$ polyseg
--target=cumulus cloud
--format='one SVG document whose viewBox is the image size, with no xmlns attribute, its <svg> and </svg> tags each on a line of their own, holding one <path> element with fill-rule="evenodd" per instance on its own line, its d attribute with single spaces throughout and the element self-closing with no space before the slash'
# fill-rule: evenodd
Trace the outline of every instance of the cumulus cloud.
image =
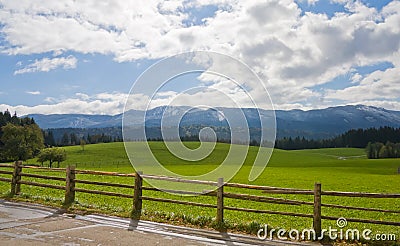
<svg viewBox="0 0 400 246">
<path fill-rule="evenodd" d="M 394 68 L 390 68 L 384 71 L 376 71 L 368 75 L 364 78 L 360 80 L 359 84 L 339 90 L 329 90 L 326 97 L 332 99 L 339 99 L 344 101 L 351 102 L 355 99 L 359 101 L 361 100 L 370 101 L 376 99 L 389 99 L 394 100 L 399 99 L 400 92 L 398 75 L 400 74 L 400 70 L 399 66 Z"/>
<path fill-rule="evenodd" d="M 233 91 L 233 86 L 226 88 L 215 88 L 211 89 L 207 88 L 197 91 L 188 91 L 184 93 L 178 93 L 174 91 L 166 91 L 160 92 L 151 98 L 147 95 L 139 93 L 130 95 L 118 92 L 108 93 L 107 92 L 90 95 L 82 93 L 76 93 L 74 97 L 70 98 L 62 98 L 48 97 L 44 99 L 44 103 L 36 106 L 14 105 L 0 104 L 0 111 L 8 110 L 15 111 L 20 115 L 33 114 L 63 114 L 74 113 L 91 114 L 116 115 L 128 110 L 145 110 L 165 105 L 178 106 L 197 106 L 202 105 L 216 107 L 238 107 L 238 105 L 245 107 L 252 107 L 253 105 L 249 102 L 248 95 L 242 92 L 238 93 Z"/>
<path fill-rule="evenodd" d="M 71 55 L 67 57 L 52 58 L 52 59 L 49 58 L 37 59 L 32 63 L 25 67 L 21 69 L 15 70 L 14 75 L 27 73 L 40 72 L 47 72 L 58 68 L 69 69 L 75 68 L 77 63 L 77 59 L 73 56 Z"/>
<path fill-rule="evenodd" d="M 102 93 L 84 97 L 77 95 L 76 97 L 64 99 L 58 98 L 46 98 L 44 104 L 34 106 L 18 105 L 14 106 L 12 105 L 0 104 L 0 112 L 8 109 L 12 111 L 16 111 L 19 115 L 34 114 L 38 113 L 41 114 L 62 114 L 75 113 L 79 112 L 85 114 L 102 114 L 113 115 L 121 113 L 123 111 L 127 95 L 122 93 Z M 140 100 L 138 97 L 138 103 Z"/>
<path fill-rule="evenodd" d="M 219 0 L 197 1 L 144 1 L 138 4 L 134 1 L 117 0 L 109 3 L 94 1 L 48 1 L 37 4 L 27 1 L 4 0 L 0 12 L 1 30 L 5 45 L 1 49 L 4 54 L 32 54 L 50 52 L 58 55 L 65 51 L 72 51 L 86 53 L 112 54 L 117 62 L 161 58 L 185 51 L 196 50 L 211 50 L 228 54 L 240 59 L 250 66 L 265 82 L 275 104 L 286 107 L 302 105 L 308 107 L 306 101 L 312 98 L 323 98 L 314 107 L 322 106 L 331 99 L 339 99 L 350 103 L 362 100 L 395 100 L 399 94 L 394 85 L 399 83 L 398 71 L 400 64 L 396 63 L 399 59 L 400 37 L 400 1 L 392 1 L 379 11 L 358 1 L 348 0 L 331 0 L 345 6 L 347 11 L 330 16 L 309 12 L 303 13 L 294 0 L 246 1 L 227 1 Z M 394 68 L 364 76 L 356 73 L 345 89 L 340 90 L 316 91 L 312 87 L 328 83 L 337 77 L 352 72 L 354 68 L 375 64 L 381 62 L 388 62 L 394 64 Z M 16 74 L 27 72 L 46 71 L 60 67 L 71 68 L 77 66 L 74 57 L 56 58 L 38 60 L 24 68 L 17 70 Z M 191 8 L 198 9 L 210 5 L 216 5 L 218 10 L 198 24 L 185 25 Z M 315 4 L 318 0 L 306 0 L 310 5 Z M 387 88 L 380 93 L 376 93 L 381 86 Z M 359 96 L 358 100 L 354 98 L 355 93 Z M 87 99 L 78 96 L 82 101 Z M 256 91 L 258 85 L 253 85 Z"/>
</svg>

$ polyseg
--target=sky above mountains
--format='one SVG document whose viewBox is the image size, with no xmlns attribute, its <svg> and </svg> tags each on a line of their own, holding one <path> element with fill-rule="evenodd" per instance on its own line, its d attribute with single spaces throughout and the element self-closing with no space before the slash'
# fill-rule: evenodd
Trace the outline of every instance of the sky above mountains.
<svg viewBox="0 0 400 246">
<path fill-rule="evenodd" d="M 82 1 L 64 0 L 56 1 L 0 0 L 0 110 L 16 111 L 19 115 L 37 113 L 49 114 L 54 113 L 116 114 L 122 113 L 129 90 L 142 72 L 161 59 L 186 51 L 213 51 L 229 55 L 247 64 L 259 77 L 267 89 L 276 109 L 307 109 L 349 104 L 362 104 L 400 110 L 400 1 L 352 0 L 275 0 L 229 1 L 225 0 L 171 1 L 152 0 L 146 1 Z M 226 92 L 231 98 L 240 98 L 240 92 L 223 80 L 202 81 L 202 76 L 198 74 L 179 78 L 162 90 L 152 104 L 156 106 L 166 104 L 178 95 L 186 94 L 187 102 L 181 100 L 180 104 L 190 104 L 187 89 L 197 84 Z M 224 106 L 225 101 L 204 90 L 199 93 L 191 92 L 190 96 L 198 103 L 214 106 Z M 147 106 L 140 103 L 151 94 L 136 93 L 134 108 L 143 109 Z M 235 72 L 226 67 L 227 74 Z M 258 90 L 257 85 L 248 90 Z"/>
</svg>

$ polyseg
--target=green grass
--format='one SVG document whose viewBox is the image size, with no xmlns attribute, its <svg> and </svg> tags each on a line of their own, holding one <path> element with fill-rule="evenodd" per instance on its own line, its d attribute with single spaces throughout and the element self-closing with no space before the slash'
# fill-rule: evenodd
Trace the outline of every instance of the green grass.
<svg viewBox="0 0 400 246">
<path fill-rule="evenodd" d="M 321 182 L 323 190 L 392 193 L 400 193 L 400 175 L 396 173 L 400 164 L 400 159 L 386 159 L 372 160 L 366 159 L 363 149 L 346 148 L 290 151 L 275 150 L 267 167 L 260 177 L 252 182 L 247 181 L 258 147 L 250 147 L 245 163 L 236 175 L 230 182 L 294 188 L 313 189 L 314 182 Z M 69 159 L 60 166 L 76 165 L 78 169 L 103 170 L 128 173 L 135 172 L 129 161 L 122 143 L 86 145 L 84 152 L 79 145 L 65 148 Z M 210 226 L 210 222 L 216 213 L 214 209 L 209 209 L 164 203 L 144 201 L 143 206 L 144 214 L 143 218 L 156 221 L 170 221 L 170 223 L 180 223 L 193 224 L 199 226 Z M 164 164 L 167 169 L 183 175 L 199 175 L 214 169 L 226 157 L 230 144 L 218 144 L 212 154 L 203 160 L 195 163 L 181 160 L 170 154 L 162 142 L 151 142 L 150 146 L 157 159 Z M 225 211 L 225 219 L 230 226 L 245 231 L 252 226 L 266 223 L 275 228 L 296 229 L 310 228 L 312 224 L 312 219 L 283 216 Z M 101 211 L 113 214 L 128 216 L 133 202 L 129 199 L 78 193 L 76 197 L 77 202 L 71 209 L 84 209 L 90 211 Z M 400 210 L 400 199 L 378 199 L 329 197 L 323 196 L 323 203 L 330 203 L 342 205 L 365 207 L 373 207 L 394 210 Z M 358 218 L 393 221 L 399 221 L 399 214 L 395 214 L 326 208 L 323 206 L 323 215 L 351 218 Z M 226 199 L 224 205 L 259 209 L 308 213 L 312 213 L 312 206 L 293 206 Z M 22 185 L 23 198 L 40 200 L 45 203 L 62 205 L 63 192 L 50 189 L 45 189 Z M 207 203 L 216 204 L 215 197 L 186 197 L 151 191 L 144 191 L 144 195 Z M 357 223 L 349 223 L 348 228 L 355 228 L 362 229 L 369 228 L 375 232 L 391 232 L 400 237 L 400 227 L 381 226 Z M 126 178 L 103 176 L 77 175 L 83 179 L 133 184 L 133 178 Z M 133 190 L 111 187 L 95 187 L 78 183 L 77 187 L 97 189 L 132 194 Z M 266 196 L 312 201 L 313 196 L 295 195 L 268 195 Z M 243 193 L 263 195 L 260 191 L 248 191 L 240 189 L 227 189 L 226 190 L 238 193 Z M 0 190 L 4 195 L 9 189 L 9 184 L 0 181 Z M 335 221 L 329 221 L 323 220 L 323 229 L 335 225 Z M 195 148 L 199 143 L 184 143 L 190 148 Z M 144 148 L 144 143 L 136 142 L 136 149 Z M 62 181 L 49 182 L 62 185 Z M 27 162 L 37 164 L 34 159 Z M 65 175 L 52 172 L 51 175 Z M 25 177 L 24 180 L 34 180 Z"/>
</svg>

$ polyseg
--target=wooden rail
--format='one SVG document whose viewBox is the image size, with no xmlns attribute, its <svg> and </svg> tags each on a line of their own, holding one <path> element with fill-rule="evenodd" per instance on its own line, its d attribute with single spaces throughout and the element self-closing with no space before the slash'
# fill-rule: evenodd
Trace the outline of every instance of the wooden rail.
<svg viewBox="0 0 400 246">
<path fill-rule="evenodd" d="M 223 186 L 227 187 L 240 188 L 252 189 L 256 190 L 271 191 L 281 191 L 300 192 L 311 193 L 314 191 L 310 190 L 298 189 L 288 188 L 284 188 L 268 186 L 249 185 L 245 184 L 231 183 L 227 183 Z"/>
<path fill-rule="evenodd" d="M 196 202 L 182 201 L 170 199 L 163 198 L 159 198 L 142 196 L 140 198 L 141 200 L 145 200 L 154 201 L 171 203 L 187 205 L 196 206 L 213 208 L 217 208 L 217 205 L 209 204 L 198 203 Z"/>
<path fill-rule="evenodd" d="M 12 180 L 11 178 L 6 178 L 0 177 L 0 181 L 6 182 L 10 182 L 11 184 Z"/>
<path fill-rule="evenodd" d="M 142 191 L 143 190 L 160 191 L 169 193 L 173 194 L 182 195 L 192 195 L 196 196 L 200 195 L 207 196 L 215 196 L 217 195 L 216 192 L 212 191 L 213 192 L 208 191 L 202 192 L 197 192 L 181 190 L 162 189 L 158 189 L 153 187 L 142 187 Z"/>
<path fill-rule="evenodd" d="M 353 197 L 357 197 L 376 198 L 400 198 L 400 194 L 389 194 L 371 193 L 353 192 L 346 192 L 328 191 L 324 191 L 323 190 L 322 195 L 327 196 L 336 196 Z"/>
<path fill-rule="evenodd" d="M 27 168 L 41 170 L 52 171 L 61 172 L 65 172 L 66 169 L 64 168 L 52 168 L 44 167 L 32 166 L 26 165 L 28 166 L 24 166 L 22 167 Z"/>
<path fill-rule="evenodd" d="M 37 178 L 51 180 L 66 181 L 66 178 L 53 176 L 48 176 L 35 174 L 25 173 L 21 173 L 20 176 L 32 177 Z"/>
<path fill-rule="evenodd" d="M 108 172 L 87 170 L 77 170 L 72 166 L 65 168 L 48 168 L 32 166 L 24 166 L 19 162 L 15 162 L 14 165 L 4 164 L 0 164 L 0 174 L 5 175 L 10 175 L 10 178 L 0 177 L 0 181 L 11 183 L 11 196 L 15 195 L 20 193 L 21 185 L 28 185 L 54 189 L 65 190 L 65 196 L 64 201 L 66 205 L 72 204 L 75 200 L 75 193 L 77 192 L 126 198 L 133 199 L 132 208 L 132 218 L 139 219 L 142 212 L 142 200 L 211 208 L 216 209 L 216 222 L 223 224 L 225 210 L 245 212 L 271 214 L 309 218 L 313 218 L 313 228 L 318 236 L 322 232 L 321 220 L 338 220 L 338 217 L 322 215 L 322 208 L 326 207 L 330 208 L 399 214 L 400 210 L 395 210 L 349 206 L 333 204 L 326 204 L 321 202 L 323 196 L 359 197 L 372 198 L 385 198 L 396 199 L 400 198 L 400 194 L 389 194 L 354 192 L 322 191 L 321 184 L 316 183 L 313 190 L 285 188 L 278 187 L 228 183 L 221 178 L 216 181 L 192 180 L 162 176 L 143 174 L 141 172 L 125 174 L 127 173 Z M 255 209 L 226 206 L 224 199 L 233 199 L 250 201 L 262 203 L 269 203 L 296 206 L 313 206 L 313 214 L 308 214 L 293 212 Z M 217 190 L 205 190 L 202 192 L 197 192 L 181 190 L 161 189 L 143 186 L 143 178 L 171 182 L 178 182 L 196 185 L 208 185 L 213 186 Z M 216 204 L 210 204 L 188 201 L 184 201 L 143 195 L 143 191 L 166 192 L 182 195 L 211 196 L 216 198 Z M 270 194 L 275 194 L 312 195 L 315 201 L 304 201 L 291 199 L 245 194 L 224 191 L 224 187 L 252 190 L 259 190 L 263 193 Z M 85 175 L 111 176 L 118 177 L 133 177 L 134 184 L 127 184 L 88 180 L 75 177 L 77 175 L 83 175 L 79 177 L 86 177 Z M 95 190 L 76 187 L 76 184 L 84 184 L 103 187 L 102 186 L 123 188 L 132 190 L 131 194 L 113 192 L 101 190 Z M 394 221 L 385 221 L 356 218 L 345 218 L 349 222 L 353 222 L 396 226 L 400 226 L 400 222 Z M 22 176 L 37 179 L 51 180 L 64 182 L 66 185 L 60 185 L 21 180 Z M 27 173 L 21 172 L 24 169 L 43 170 L 47 174 Z M 61 177 L 48 175 L 48 172 L 64 172 L 67 176 Z M 4 170 L 4 168 L 9 168 L 13 170 Z"/>
<path fill-rule="evenodd" d="M 272 214 L 281 215 L 293 216 L 300 217 L 304 217 L 313 218 L 313 215 L 311 214 L 306 214 L 291 212 L 285 212 L 269 210 L 262 210 L 245 208 L 229 207 L 225 206 L 224 208 L 228 210 L 239 211 L 247 212 L 260 213 Z"/>
<path fill-rule="evenodd" d="M 14 165 L 8 164 L 0 163 L 0 167 L 5 167 L 8 168 L 6 167 L 10 168 L 14 168 Z"/>
<path fill-rule="evenodd" d="M 134 177 L 137 175 L 134 173 L 127 174 L 125 173 L 107 172 L 101 171 L 83 170 L 74 170 L 74 173 L 77 174 L 88 174 L 95 175 L 110 176 L 127 177 Z"/>
<path fill-rule="evenodd" d="M 352 218 L 346 218 L 346 221 L 350 222 L 354 222 L 365 223 L 372 224 L 385 225 L 400 226 L 400 222 L 387 221 L 371 220 L 366 219 Z M 337 220 L 341 218 L 330 216 L 322 216 L 322 219 L 333 220 Z"/>
<path fill-rule="evenodd" d="M 93 190 L 78 188 L 74 188 L 74 191 L 77 192 L 87 193 L 96 194 L 111 196 L 114 196 L 128 198 L 133 198 L 133 195 L 130 195 L 121 193 L 109 192 L 97 190 Z"/>
<path fill-rule="evenodd" d="M 218 182 L 209 181 L 195 180 L 190 180 L 178 178 L 172 177 L 163 176 L 149 175 L 144 175 L 143 173 L 142 177 L 145 178 L 150 179 L 167 181 L 174 182 L 178 182 L 196 184 L 201 184 L 206 185 L 217 186 L 218 184 Z"/>
<path fill-rule="evenodd" d="M 106 182 L 93 181 L 85 180 L 75 179 L 75 183 L 90 184 L 94 185 L 107 186 L 113 187 L 126 188 L 134 189 L 134 185 L 121 184 Z"/>
<path fill-rule="evenodd" d="M 18 181 L 19 184 L 23 184 L 35 186 L 49 188 L 64 190 L 67 188 L 65 186 L 49 184 L 33 182 L 27 181 L 23 181 L 22 180 Z"/>
<path fill-rule="evenodd" d="M 13 171 L 8 171 L 0 170 L 0 174 L 13 174 Z"/>
<path fill-rule="evenodd" d="M 259 196 L 244 194 L 240 194 L 225 192 L 224 195 L 225 198 L 231 198 L 243 200 L 248 200 L 261 202 L 270 203 L 282 204 L 291 205 L 314 205 L 314 203 L 312 202 L 301 201 L 285 199 L 281 198 L 275 198 L 271 197 Z"/>
<path fill-rule="evenodd" d="M 400 210 L 390 210 L 382 209 L 370 208 L 360 207 L 348 206 L 332 204 L 321 204 L 321 206 L 326 207 L 336 208 L 345 209 L 355 210 L 366 211 L 378 212 L 389 213 L 400 213 Z"/>
</svg>

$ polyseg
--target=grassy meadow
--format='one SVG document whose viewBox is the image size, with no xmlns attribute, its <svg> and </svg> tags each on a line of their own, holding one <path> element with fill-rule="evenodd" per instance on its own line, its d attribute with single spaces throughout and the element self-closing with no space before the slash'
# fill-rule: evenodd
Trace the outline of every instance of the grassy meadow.
<svg viewBox="0 0 400 246">
<path fill-rule="evenodd" d="M 397 169 L 400 165 L 400 159 L 380 159 L 368 160 L 363 149 L 346 148 L 328 149 L 287 151 L 275 149 L 267 167 L 260 177 L 252 182 L 248 182 L 248 176 L 259 147 L 250 147 L 245 163 L 236 175 L 230 182 L 292 188 L 313 189 L 315 182 L 322 182 L 322 190 L 391 193 L 400 193 L 400 174 L 397 174 Z M 125 152 L 123 143 L 110 143 L 106 144 L 86 145 L 84 151 L 78 146 L 65 147 L 68 158 L 60 166 L 74 165 L 79 169 L 100 170 L 127 173 L 134 172 Z M 143 219 L 173 223 L 181 223 L 198 226 L 209 226 L 216 213 L 215 209 L 203 208 L 155 202 L 143 201 Z M 218 143 L 212 153 L 205 159 L 195 163 L 179 160 L 168 151 L 162 142 L 151 142 L 150 146 L 157 159 L 164 164 L 167 169 L 183 175 L 199 175 L 215 168 L 223 160 L 227 153 L 230 145 Z M 274 228 L 301 229 L 312 227 L 312 219 L 276 215 L 258 214 L 230 211 L 225 211 L 225 217 L 226 223 L 239 230 L 250 232 L 258 230 L 260 225 L 267 224 Z M 77 193 L 76 198 L 77 202 L 73 205 L 72 209 L 91 211 L 100 211 L 110 214 L 128 216 L 132 205 L 131 199 L 110 197 L 99 195 Z M 322 202 L 334 204 L 395 210 L 400 210 L 400 199 L 380 199 L 332 197 L 322 196 Z M 63 191 L 28 186 L 22 184 L 20 199 L 37 200 L 48 204 L 61 205 L 64 195 Z M 322 207 L 323 215 L 351 218 L 359 218 L 392 221 L 400 221 L 399 214 L 338 209 Z M 252 208 L 256 209 L 312 213 L 312 206 L 295 206 L 225 199 L 225 206 Z M 143 195 L 147 196 L 162 197 L 206 203 L 216 204 L 216 199 L 212 197 L 187 197 L 152 191 L 143 191 Z M 400 238 L 400 227 L 383 226 L 355 223 L 349 223 L 348 228 L 369 229 L 376 233 L 394 233 Z M 133 184 L 133 178 L 84 175 L 77 174 L 77 178 L 101 181 Z M 106 190 L 122 193 L 133 194 L 132 190 L 121 188 L 99 186 L 95 187 L 78 183 L 76 187 Z M 278 197 L 308 201 L 313 201 L 313 196 L 297 195 L 265 195 L 272 197 Z M 226 188 L 227 191 L 250 194 L 263 195 L 260 191 L 248 191 L 241 189 Z M 0 193 L 6 195 L 10 187 L 8 183 L 0 182 Z M 335 221 L 323 220 L 322 228 L 335 227 Z M 38 182 L 45 182 L 63 185 L 63 182 L 34 179 Z M 199 143 L 191 142 L 184 144 L 191 148 L 196 148 Z M 54 176 L 64 176 L 64 173 L 46 172 Z M 144 143 L 134 142 L 138 149 L 142 148 Z M 43 173 L 43 171 L 30 170 L 28 172 Z M 37 164 L 35 160 L 29 160 L 28 163 Z M 22 177 L 26 180 L 35 180 L 32 178 Z"/>
</svg>

